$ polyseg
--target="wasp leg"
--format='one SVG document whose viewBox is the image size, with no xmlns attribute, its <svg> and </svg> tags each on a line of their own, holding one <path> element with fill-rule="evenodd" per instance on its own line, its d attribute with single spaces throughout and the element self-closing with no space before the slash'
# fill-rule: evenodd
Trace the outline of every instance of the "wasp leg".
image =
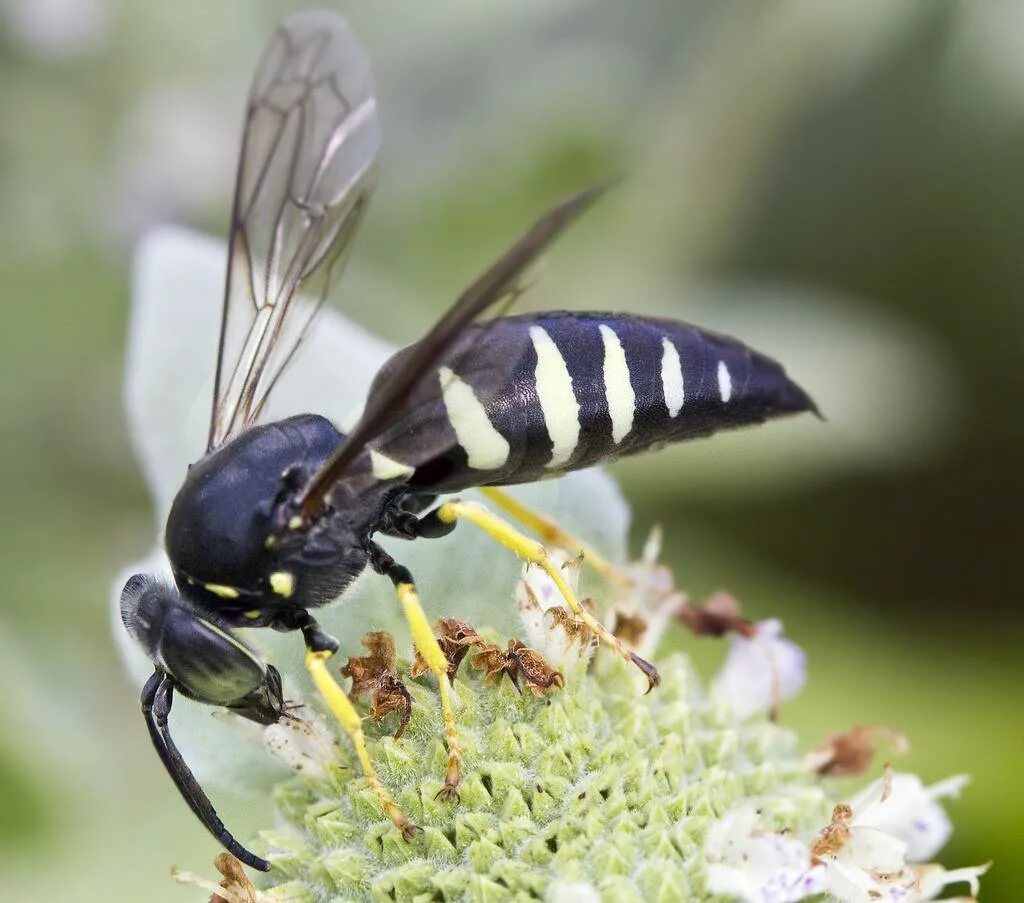
<svg viewBox="0 0 1024 903">
<path fill-rule="evenodd" d="M 524 526 L 542 540 L 545 544 L 558 547 L 573 555 L 582 554 L 584 562 L 592 567 L 606 579 L 624 586 L 631 586 L 634 582 L 628 575 L 611 563 L 589 544 L 567 531 L 546 515 L 531 508 L 503 490 L 495 487 L 482 487 L 478 490 L 498 508 L 511 518 Z"/>
<path fill-rule="evenodd" d="M 277 630 L 284 631 L 301 630 L 307 650 L 315 652 L 325 652 L 331 655 L 338 651 L 339 647 L 338 641 L 325 632 L 309 612 L 303 609 L 289 609 L 280 613 L 267 625 Z"/>
<path fill-rule="evenodd" d="M 141 707 L 155 748 L 180 793 L 196 816 L 225 849 L 246 865 L 264 872 L 271 870 L 270 863 L 250 852 L 235 840 L 218 816 L 211 802 L 190 770 L 170 736 L 168 719 L 172 704 L 174 684 L 169 676 L 158 670 L 144 684 L 141 696 Z"/>
<path fill-rule="evenodd" d="M 323 630 L 313 616 L 303 609 L 284 611 L 271 626 L 280 630 L 301 630 L 307 649 L 305 664 L 318 691 L 347 734 L 354 747 L 363 772 L 386 814 L 407 841 L 420 830 L 400 809 L 384 788 L 371 762 L 360 717 L 348 697 L 328 670 L 326 663 L 339 648 L 338 642 Z"/>
<path fill-rule="evenodd" d="M 472 523 L 525 560 L 541 567 L 555 583 L 571 611 L 603 642 L 611 647 L 621 656 L 636 665 L 647 677 L 649 684 L 648 691 L 661 682 L 654 666 L 631 651 L 616 637 L 583 608 L 564 578 L 559 567 L 551 560 L 542 544 L 524 535 L 480 504 L 458 500 L 444 502 L 436 511 L 441 522 L 451 523 L 461 519 Z"/>
<path fill-rule="evenodd" d="M 327 649 L 317 650 L 307 649 L 305 664 L 320 694 L 347 734 L 356 751 L 363 773 L 378 799 L 385 813 L 408 842 L 420 829 L 403 813 L 384 788 L 372 764 L 363 731 L 361 718 L 347 695 L 329 672 L 326 663 L 333 653 Z"/>
<path fill-rule="evenodd" d="M 443 799 L 455 802 L 459 796 L 461 754 L 452 701 L 452 690 L 448 673 L 448 662 L 426 618 L 411 573 L 378 546 L 371 546 L 371 564 L 377 572 L 389 577 L 394 584 L 398 600 L 402 607 L 416 648 L 437 680 L 442 710 L 448 753 L 448 763 L 443 787 L 437 796 Z"/>
</svg>

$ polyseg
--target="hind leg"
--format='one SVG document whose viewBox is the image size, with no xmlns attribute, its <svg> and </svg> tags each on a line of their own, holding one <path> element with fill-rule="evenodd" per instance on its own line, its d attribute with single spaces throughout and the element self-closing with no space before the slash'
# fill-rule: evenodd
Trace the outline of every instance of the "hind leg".
<svg viewBox="0 0 1024 903">
<path fill-rule="evenodd" d="M 585 610 L 565 580 L 560 568 L 552 561 L 543 545 L 523 534 L 480 504 L 458 500 L 453 500 L 444 503 L 431 514 L 442 523 L 450 524 L 462 520 L 470 522 L 525 560 L 542 568 L 557 586 L 569 609 L 603 642 L 640 669 L 648 679 L 650 690 L 660 682 L 660 678 L 654 666 L 628 649 L 622 641 L 608 630 L 591 614 Z"/>
</svg>

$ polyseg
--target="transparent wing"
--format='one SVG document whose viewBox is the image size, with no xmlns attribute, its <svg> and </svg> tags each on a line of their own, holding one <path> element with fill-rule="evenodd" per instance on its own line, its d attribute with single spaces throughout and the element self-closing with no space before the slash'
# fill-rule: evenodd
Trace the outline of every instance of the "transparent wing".
<svg viewBox="0 0 1024 903">
<path fill-rule="evenodd" d="M 374 378 L 363 415 L 343 443 L 313 478 L 302 494 L 301 507 L 304 516 L 317 511 L 334 487 L 370 449 L 391 445 L 396 434 L 407 437 L 424 461 L 444 451 L 435 447 L 440 431 L 428 428 L 438 421 L 438 408 L 434 401 L 440 373 L 441 381 L 452 379 L 444 370 L 457 374 L 469 367 L 479 378 L 483 390 L 498 392 L 518 363 L 518 355 L 502 356 L 485 353 L 484 341 L 497 319 L 481 323 L 478 318 L 487 313 L 502 312 L 521 294 L 520 277 L 544 250 L 602 194 L 606 187 L 598 184 L 571 196 L 547 211 L 509 248 L 463 292 L 450 309 L 421 340 L 395 355 Z"/>
<path fill-rule="evenodd" d="M 281 24 L 265 50 L 253 80 L 248 101 L 232 214 L 227 275 L 208 446 L 212 450 L 254 422 L 342 268 L 346 251 L 367 206 L 381 137 L 369 61 L 343 18 L 327 11 L 308 11 L 291 16 Z"/>
</svg>

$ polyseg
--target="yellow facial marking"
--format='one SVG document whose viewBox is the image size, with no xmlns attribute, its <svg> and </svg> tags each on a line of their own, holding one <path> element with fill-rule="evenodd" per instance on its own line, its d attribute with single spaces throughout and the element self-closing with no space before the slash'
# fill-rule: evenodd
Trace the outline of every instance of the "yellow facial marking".
<svg viewBox="0 0 1024 903">
<path fill-rule="evenodd" d="M 270 575 L 270 585 L 274 593 L 287 598 L 291 597 L 294 591 L 295 585 L 295 579 L 293 574 L 286 572 L 275 572 Z"/>
<path fill-rule="evenodd" d="M 205 583 L 204 588 L 210 592 L 224 599 L 235 599 L 239 597 L 238 590 L 230 586 L 211 583 Z"/>
<path fill-rule="evenodd" d="M 265 541 L 265 548 L 270 549 L 274 548 L 277 543 L 277 537 L 273 535 L 269 535 Z"/>
<path fill-rule="evenodd" d="M 289 529 L 293 530 L 297 530 L 303 526 L 303 518 L 298 515 L 294 515 L 288 522 Z"/>
<path fill-rule="evenodd" d="M 250 620 L 254 620 L 260 618 L 263 613 L 259 610 L 250 610 L 243 613 L 245 618 Z"/>
</svg>

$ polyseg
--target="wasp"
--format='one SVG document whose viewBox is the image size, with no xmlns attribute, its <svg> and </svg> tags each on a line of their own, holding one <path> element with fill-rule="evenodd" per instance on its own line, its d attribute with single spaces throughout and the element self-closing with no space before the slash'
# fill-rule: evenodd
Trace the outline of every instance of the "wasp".
<svg viewBox="0 0 1024 903">
<path fill-rule="evenodd" d="M 548 478 L 656 446 L 817 409 L 779 364 L 734 339 L 676 321 L 591 311 L 509 315 L 528 267 L 603 191 L 600 186 L 585 189 L 549 209 L 471 284 L 422 339 L 396 353 L 375 375 L 360 419 L 347 434 L 315 412 L 264 423 L 260 414 L 339 276 L 371 195 L 381 138 L 372 77 L 366 56 L 344 20 L 331 12 L 302 12 L 283 21 L 262 55 L 248 97 L 230 226 L 229 251 L 207 448 L 190 468 L 170 510 L 164 537 L 174 585 L 145 574 L 129 578 L 121 597 L 122 622 L 155 666 L 140 701 L 154 746 L 186 803 L 222 845 L 249 866 L 266 871 L 270 864 L 244 848 L 226 828 L 170 737 L 168 717 L 175 693 L 267 725 L 289 716 L 279 673 L 235 632 L 240 627 L 302 632 L 311 679 L 355 746 L 362 769 L 386 814 L 408 839 L 417 829 L 379 782 L 365 744 L 359 715 L 325 665 L 339 643 L 322 630 L 311 612 L 336 600 L 366 567 L 391 580 L 422 660 L 437 680 L 449 756 L 441 796 L 457 800 L 461 758 L 446 658 L 426 618 L 412 574 L 374 541 L 375 534 L 412 539 L 439 537 L 466 520 L 551 576 L 578 621 L 657 684 L 658 672 L 601 625 L 579 602 L 542 545 L 482 505 L 452 496 L 479 487 L 500 509 L 544 539 L 582 548 L 598 568 L 606 563 L 541 515 L 522 506 L 499 487 Z"/>
</svg>

